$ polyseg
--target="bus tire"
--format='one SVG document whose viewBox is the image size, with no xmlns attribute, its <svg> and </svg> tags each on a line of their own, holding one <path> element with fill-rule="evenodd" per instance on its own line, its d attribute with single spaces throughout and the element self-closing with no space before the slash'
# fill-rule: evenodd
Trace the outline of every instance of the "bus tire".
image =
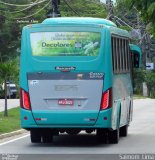
<svg viewBox="0 0 155 160">
<path fill-rule="evenodd" d="M 39 131 L 40 130 L 33 129 L 31 130 L 30 131 L 31 142 L 33 143 L 41 143 L 41 135 Z"/>
<path fill-rule="evenodd" d="M 53 141 L 53 135 L 50 130 L 43 130 L 42 133 L 42 139 L 43 143 L 52 143 Z"/>
<path fill-rule="evenodd" d="M 118 144 L 119 140 L 119 129 L 117 129 L 112 131 L 110 130 L 109 129 L 108 137 L 109 143 L 112 144 Z"/>
<path fill-rule="evenodd" d="M 126 137 L 128 134 L 128 125 L 126 125 L 120 128 L 120 136 L 122 137 Z"/>
<path fill-rule="evenodd" d="M 97 129 L 97 136 L 96 134 L 97 138 L 97 141 L 100 143 L 105 143 L 103 144 L 107 143 L 108 137 L 108 135 L 107 130 L 101 129 Z"/>
</svg>

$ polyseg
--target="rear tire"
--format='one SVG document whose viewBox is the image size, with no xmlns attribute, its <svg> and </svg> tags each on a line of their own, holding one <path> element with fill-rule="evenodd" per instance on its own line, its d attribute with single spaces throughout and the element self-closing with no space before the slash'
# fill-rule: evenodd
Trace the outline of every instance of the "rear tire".
<svg viewBox="0 0 155 160">
<path fill-rule="evenodd" d="M 43 143 L 52 143 L 53 141 L 53 133 L 52 135 L 51 130 L 43 130 L 42 133 L 42 139 Z"/>
<path fill-rule="evenodd" d="M 110 144 L 117 144 L 119 141 L 119 129 L 115 129 L 117 130 L 109 131 L 108 137 L 109 141 Z"/>
<path fill-rule="evenodd" d="M 31 129 L 33 130 L 30 130 L 30 134 L 31 142 L 34 143 L 41 143 L 41 135 L 40 130 L 35 129 Z"/>
<path fill-rule="evenodd" d="M 126 125 L 120 128 L 120 136 L 122 137 L 126 137 L 128 134 L 128 125 Z"/>
<path fill-rule="evenodd" d="M 96 134 L 97 138 L 97 141 L 100 143 L 105 143 L 103 144 L 107 143 L 108 135 L 108 134 L 107 130 L 101 129 L 97 129 L 97 136 Z"/>
</svg>

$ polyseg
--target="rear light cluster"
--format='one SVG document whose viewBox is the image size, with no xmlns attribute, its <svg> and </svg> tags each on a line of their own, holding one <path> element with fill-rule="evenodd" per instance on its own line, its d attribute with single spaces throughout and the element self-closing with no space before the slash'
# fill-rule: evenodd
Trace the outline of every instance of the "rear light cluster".
<svg viewBox="0 0 155 160">
<path fill-rule="evenodd" d="M 102 94 L 101 107 L 100 109 L 103 110 L 107 109 L 112 107 L 112 88 L 109 89 Z"/>
<path fill-rule="evenodd" d="M 26 110 L 31 110 L 31 106 L 30 102 L 29 93 L 25 91 L 22 89 L 20 89 L 20 104 L 21 108 L 28 109 Z"/>
</svg>

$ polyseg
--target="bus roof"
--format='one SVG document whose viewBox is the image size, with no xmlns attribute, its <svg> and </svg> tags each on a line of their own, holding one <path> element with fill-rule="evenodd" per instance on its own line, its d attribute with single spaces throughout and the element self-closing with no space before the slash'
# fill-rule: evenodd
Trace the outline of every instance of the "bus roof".
<svg viewBox="0 0 155 160">
<path fill-rule="evenodd" d="M 46 19 L 41 23 L 44 24 L 97 24 L 104 25 L 108 26 L 117 27 L 116 24 L 108 20 L 100 18 L 96 18 L 84 17 L 65 17 L 61 18 L 50 18 Z"/>
<path fill-rule="evenodd" d="M 141 57 L 142 55 L 142 54 L 141 50 L 138 46 L 133 44 L 129 44 L 130 48 L 134 51 L 139 53 L 140 55 Z"/>
<path fill-rule="evenodd" d="M 131 38 L 131 36 L 128 31 L 117 27 L 109 27 L 109 29 L 111 33 L 111 34 L 124 37 Z"/>
<path fill-rule="evenodd" d="M 130 33 L 129 35 L 128 31 L 118 28 L 116 24 L 109 20 L 101 18 L 84 17 L 62 17 L 60 18 L 48 18 L 43 21 L 42 24 L 50 24 L 48 25 L 53 24 L 53 25 L 58 24 L 72 24 L 77 25 L 75 24 L 81 25 L 79 24 L 86 25 L 103 25 L 109 29 L 111 33 L 111 34 L 115 34 L 120 36 L 124 36 L 130 38 Z"/>
</svg>

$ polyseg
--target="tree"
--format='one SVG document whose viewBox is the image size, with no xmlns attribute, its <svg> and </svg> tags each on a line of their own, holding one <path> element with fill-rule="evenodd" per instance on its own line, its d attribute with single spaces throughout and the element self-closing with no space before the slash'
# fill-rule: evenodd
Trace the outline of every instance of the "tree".
<svg viewBox="0 0 155 160">
<path fill-rule="evenodd" d="M 18 71 L 19 69 L 17 60 L 11 60 L 7 62 L 4 62 L 0 63 L 0 79 L 1 83 L 4 83 L 4 90 L 5 94 L 4 92 L 5 98 L 5 103 L 4 116 L 8 116 L 7 107 L 7 81 L 11 80 L 15 80 L 18 74 Z"/>
<path fill-rule="evenodd" d="M 153 35 L 155 36 L 155 19 L 154 21 L 155 13 L 155 1 L 153 0 L 124 0 L 127 5 L 127 7 L 128 5 L 130 9 L 134 7 L 136 7 L 136 8 L 139 12 L 143 20 L 148 26 L 148 28 Z M 118 0 L 118 2 L 121 1 L 123 0 Z"/>
<path fill-rule="evenodd" d="M 103 6 L 98 0 L 73 0 L 75 1 L 71 0 L 62 0 L 61 3 L 60 8 L 62 17 L 68 17 L 66 16 L 70 17 L 72 16 L 81 17 L 79 16 L 84 17 L 95 17 L 106 18 L 107 14 L 106 12 L 106 8 L 104 4 Z"/>
<path fill-rule="evenodd" d="M 16 51 L 17 48 L 19 48 L 20 42 L 19 44 L 20 30 L 19 25 L 14 21 L 10 21 L 4 16 L 0 15 L 0 17 L 2 17 L 0 25 L 0 62 L 5 62 L 9 60 L 18 56 L 18 53 Z"/>
<path fill-rule="evenodd" d="M 149 97 L 155 98 L 155 72 L 151 71 L 147 71 L 146 74 L 145 80 L 148 88 L 148 90 L 149 94 L 148 92 Z"/>
<path fill-rule="evenodd" d="M 134 69 L 133 74 L 133 83 L 134 93 L 137 94 L 141 94 L 142 92 L 142 83 L 145 82 L 146 71 L 141 69 Z"/>
</svg>

